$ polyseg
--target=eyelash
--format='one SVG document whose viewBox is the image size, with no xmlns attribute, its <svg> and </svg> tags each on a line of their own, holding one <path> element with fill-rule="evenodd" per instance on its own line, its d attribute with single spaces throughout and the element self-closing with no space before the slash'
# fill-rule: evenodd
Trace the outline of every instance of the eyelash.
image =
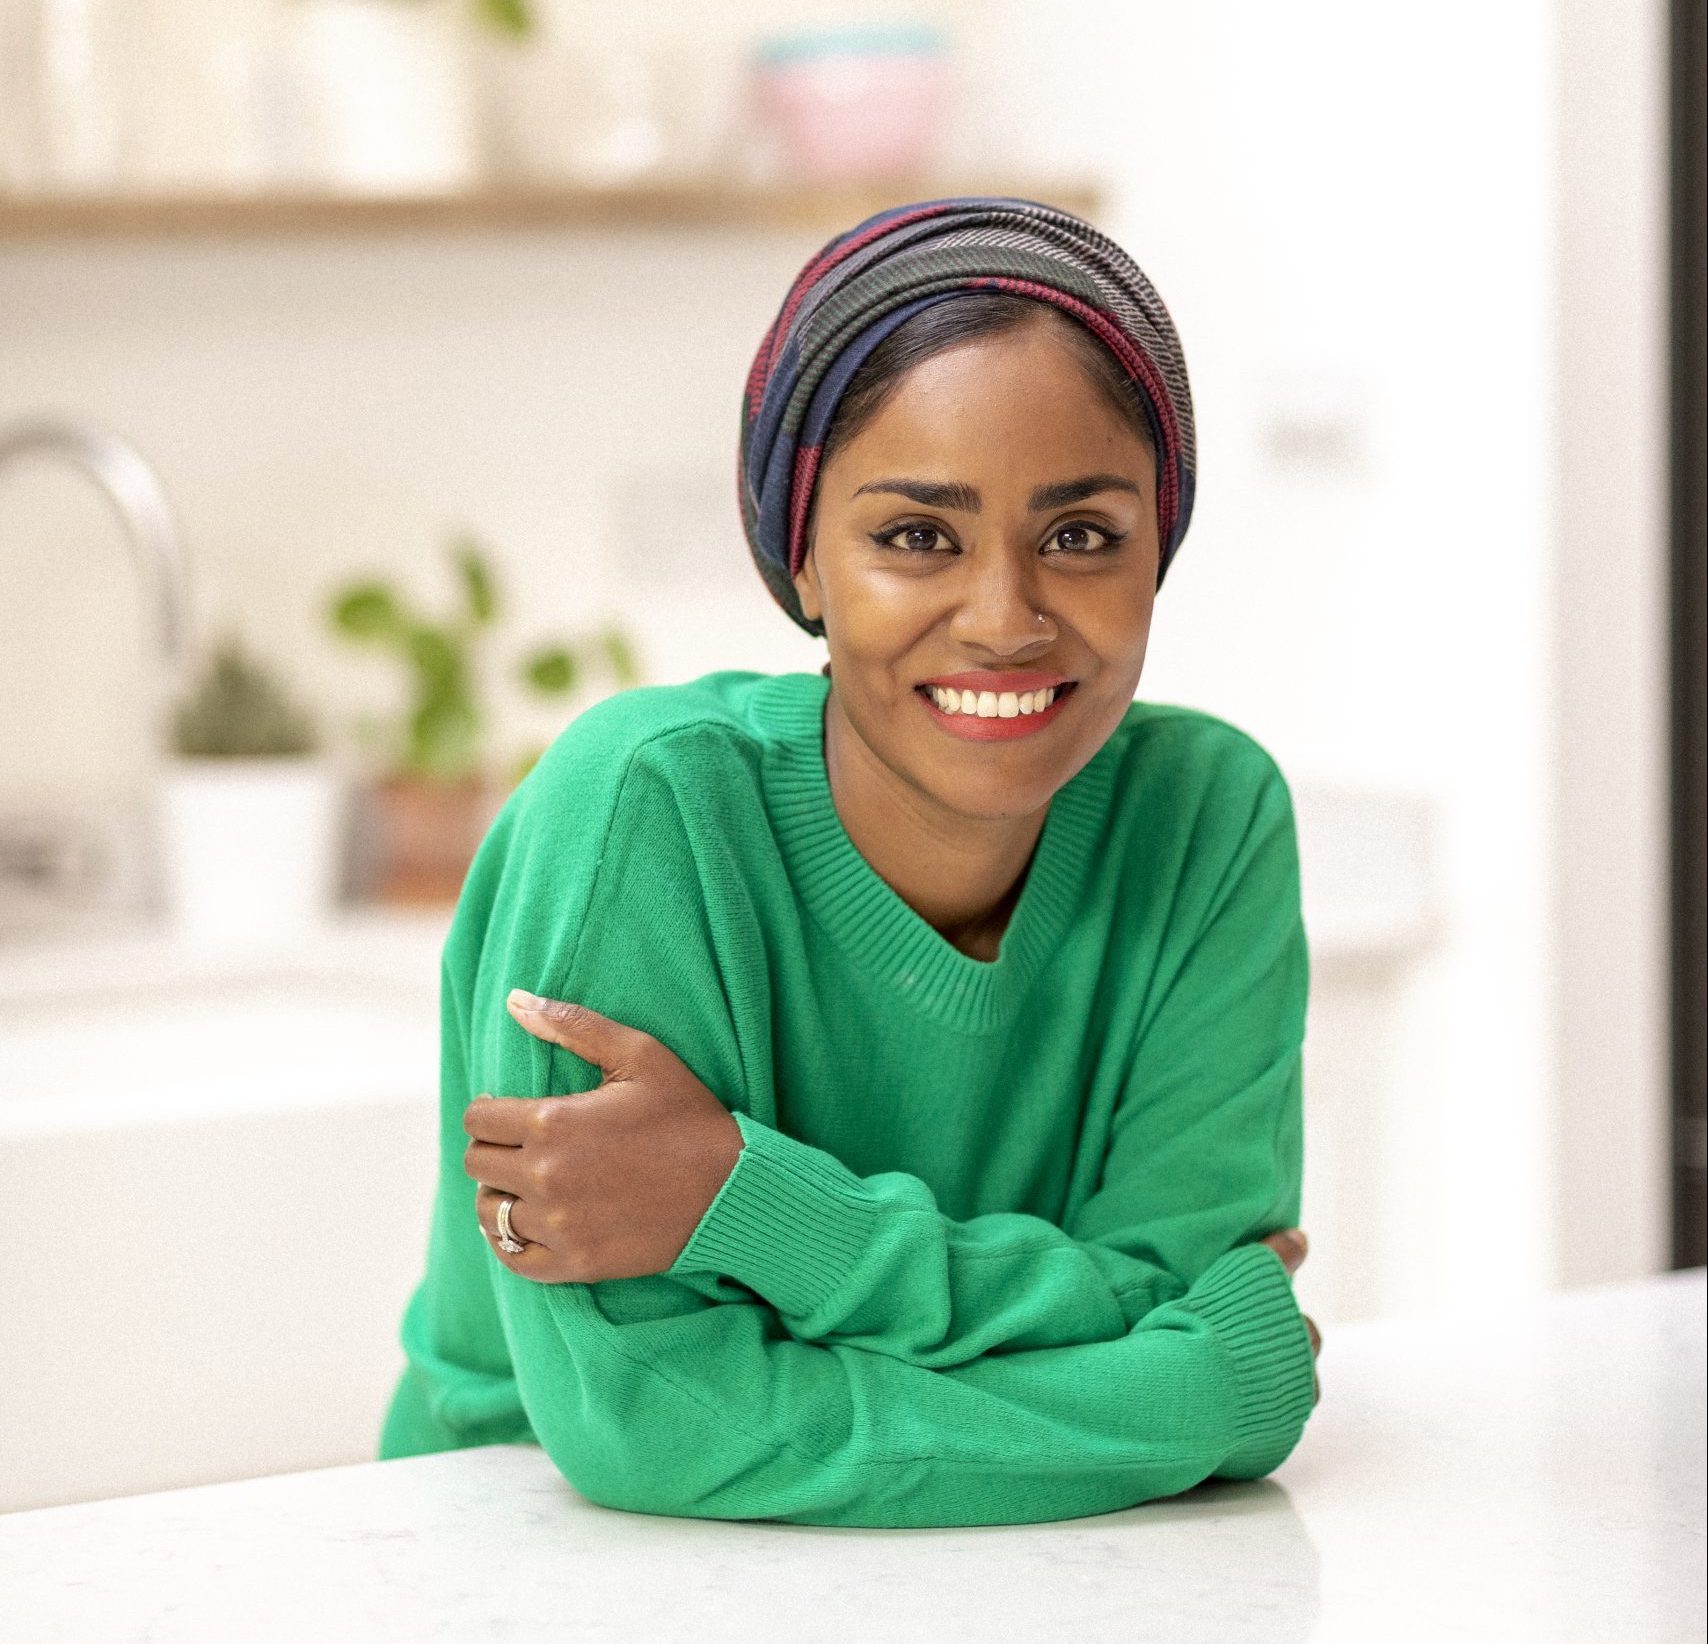
<svg viewBox="0 0 1708 1644">
<path fill-rule="evenodd" d="M 1125 540 L 1127 533 L 1116 531 L 1087 520 L 1070 520 L 1057 527 L 1052 536 L 1075 527 L 1093 531 L 1107 540 L 1098 548 L 1059 551 L 1073 557 L 1095 557 L 1111 552 Z M 929 530 L 946 539 L 946 534 L 939 526 L 927 521 L 904 522 L 887 531 L 871 533 L 872 540 L 881 547 L 892 548 L 892 537 L 914 530 Z M 895 548 L 894 551 L 911 556 L 923 557 L 938 554 L 942 550 L 909 548 Z"/>
</svg>

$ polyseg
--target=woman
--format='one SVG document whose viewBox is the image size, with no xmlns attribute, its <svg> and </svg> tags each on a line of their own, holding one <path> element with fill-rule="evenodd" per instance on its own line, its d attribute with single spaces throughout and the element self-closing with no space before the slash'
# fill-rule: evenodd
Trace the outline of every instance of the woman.
<svg viewBox="0 0 1708 1644">
<path fill-rule="evenodd" d="M 472 864 L 443 953 L 442 1163 L 426 1272 L 402 1322 L 407 1364 L 385 1424 L 381 1458 L 490 1442 L 536 1442 L 594 1503 L 673 1515 L 888 1527 L 1029 1522 L 1111 1511 L 1215 1477 L 1259 1477 L 1290 1454 L 1314 1405 L 1317 1334 L 1295 1303 L 1307 955 L 1289 791 L 1272 758 L 1246 733 L 1202 711 L 1136 701 L 1154 598 L 1191 513 L 1194 466 L 1190 390 L 1172 322 L 1141 270 L 1086 222 L 1036 201 L 974 196 L 882 212 L 829 243 L 798 277 L 756 356 L 745 396 L 740 461 L 743 520 L 760 575 L 791 618 L 829 647 L 823 673 L 724 672 L 611 696 L 576 718 L 508 800 Z"/>
</svg>

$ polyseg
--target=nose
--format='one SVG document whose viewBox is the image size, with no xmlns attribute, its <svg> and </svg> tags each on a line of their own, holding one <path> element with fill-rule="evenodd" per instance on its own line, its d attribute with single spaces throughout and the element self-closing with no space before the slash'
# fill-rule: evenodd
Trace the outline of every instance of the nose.
<svg viewBox="0 0 1708 1644">
<path fill-rule="evenodd" d="M 1057 632 L 1049 617 L 1039 579 L 1036 558 L 1031 554 L 968 555 L 959 599 L 951 624 L 952 635 L 971 650 L 979 650 L 1011 660 L 1025 660 L 1021 653 L 1053 641 Z"/>
</svg>

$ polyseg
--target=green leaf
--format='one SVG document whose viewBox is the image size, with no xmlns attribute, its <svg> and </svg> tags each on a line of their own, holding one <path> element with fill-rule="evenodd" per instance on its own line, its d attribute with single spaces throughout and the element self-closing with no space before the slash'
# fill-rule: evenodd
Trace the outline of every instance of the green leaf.
<svg viewBox="0 0 1708 1644">
<path fill-rule="evenodd" d="M 480 716 L 473 704 L 464 699 L 435 699 L 422 704 L 410 715 L 410 764 L 422 773 L 449 780 L 468 774 L 474 767 L 481 726 Z"/>
<path fill-rule="evenodd" d="M 399 603 L 391 587 L 384 582 L 372 581 L 349 585 L 334 597 L 331 614 L 335 628 L 350 638 L 364 640 L 397 636 L 404 625 L 405 619 Z"/>
<path fill-rule="evenodd" d="M 641 682 L 642 674 L 634 651 L 628 639 L 620 629 L 612 627 L 606 629 L 600 638 L 607 660 L 621 687 L 636 685 Z"/>
<path fill-rule="evenodd" d="M 489 27 L 517 38 L 524 38 L 532 34 L 534 23 L 532 8 L 528 0 L 474 0 L 477 17 Z"/>
<path fill-rule="evenodd" d="M 540 648 L 524 661 L 521 670 L 522 680 L 544 695 L 561 695 L 572 689 L 576 681 L 578 671 L 575 656 L 560 645 Z"/>
<path fill-rule="evenodd" d="M 408 653 L 417 673 L 417 686 L 423 695 L 436 696 L 464 695 L 464 655 L 446 630 L 426 625 L 417 625 L 410 630 L 407 639 Z"/>
<path fill-rule="evenodd" d="M 488 558 L 479 542 L 471 535 L 464 535 L 454 543 L 453 548 L 465 593 L 469 618 L 477 626 L 490 626 L 497 616 L 497 599 L 495 582 Z"/>
</svg>

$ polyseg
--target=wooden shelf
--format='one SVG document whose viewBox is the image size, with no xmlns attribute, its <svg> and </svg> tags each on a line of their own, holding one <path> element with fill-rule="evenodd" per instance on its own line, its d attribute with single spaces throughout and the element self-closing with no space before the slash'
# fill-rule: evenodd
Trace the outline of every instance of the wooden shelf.
<svg viewBox="0 0 1708 1644">
<path fill-rule="evenodd" d="M 0 243 L 72 238 L 358 235 L 403 231 L 553 230 L 567 228 L 812 229 L 828 236 L 892 204 L 953 195 L 987 193 L 1038 199 L 1094 220 L 1101 203 L 1099 188 L 1084 178 L 1032 182 L 923 178 L 912 184 L 825 188 L 758 186 L 730 183 L 654 184 L 618 187 L 503 187 L 456 194 L 397 197 L 321 194 L 0 197 Z"/>
</svg>

